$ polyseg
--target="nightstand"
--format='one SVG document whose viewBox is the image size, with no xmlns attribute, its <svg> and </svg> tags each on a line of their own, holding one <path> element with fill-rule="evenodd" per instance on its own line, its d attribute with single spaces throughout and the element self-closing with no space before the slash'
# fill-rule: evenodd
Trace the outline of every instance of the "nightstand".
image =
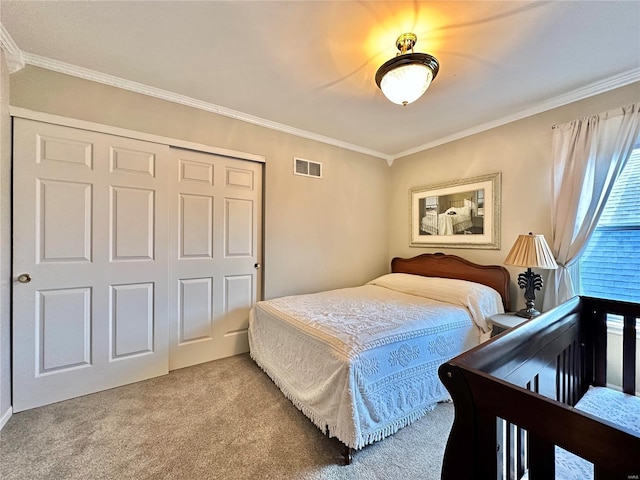
<svg viewBox="0 0 640 480">
<path fill-rule="evenodd" d="M 491 337 L 495 336 L 505 331 L 515 327 L 530 319 L 522 317 L 517 315 L 513 312 L 509 312 L 501 314 L 497 314 L 490 317 L 489 320 L 493 326 Z"/>
</svg>

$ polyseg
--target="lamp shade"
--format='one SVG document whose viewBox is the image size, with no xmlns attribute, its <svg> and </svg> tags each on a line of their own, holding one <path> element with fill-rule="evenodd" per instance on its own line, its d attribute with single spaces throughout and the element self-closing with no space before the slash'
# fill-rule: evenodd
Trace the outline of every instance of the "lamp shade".
<svg viewBox="0 0 640 480">
<path fill-rule="evenodd" d="M 558 266 L 550 249 L 543 235 L 535 235 L 531 233 L 527 235 L 519 235 L 507 257 L 503 263 L 508 265 L 531 268 L 556 269 Z"/>
</svg>

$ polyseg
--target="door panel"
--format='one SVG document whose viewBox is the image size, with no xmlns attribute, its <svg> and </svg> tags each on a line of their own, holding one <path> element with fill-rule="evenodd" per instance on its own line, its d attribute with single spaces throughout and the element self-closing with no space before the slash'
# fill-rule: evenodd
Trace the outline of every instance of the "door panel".
<svg viewBox="0 0 640 480">
<path fill-rule="evenodd" d="M 255 206 L 253 200 L 235 199 L 226 198 L 225 201 L 226 205 L 225 214 L 226 222 L 225 235 L 226 257 L 252 257 L 254 246 L 253 237 L 254 221 L 253 217 Z"/>
<path fill-rule="evenodd" d="M 75 261 L 91 262 L 92 224 L 92 184 L 83 183 L 36 179 L 36 233 L 38 244 L 39 263 L 46 262 Z"/>
<path fill-rule="evenodd" d="M 37 148 L 36 157 L 36 163 L 53 162 L 63 162 L 83 167 L 93 168 L 93 142 L 84 141 L 67 138 L 49 136 L 36 133 Z"/>
<path fill-rule="evenodd" d="M 179 310 L 179 329 L 180 327 L 178 342 L 180 344 L 186 344 L 190 342 L 206 340 L 211 340 L 212 332 L 213 298 L 212 284 L 213 278 L 186 279 L 179 280 L 180 285 Z"/>
<path fill-rule="evenodd" d="M 111 172 L 136 173 L 144 175 L 155 176 L 155 163 L 156 159 L 154 154 L 147 152 L 142 152 L 116 147 L 111 147 L 110 154 L 110 166 Z"/>
<path fill-rule="evenodd" d="M 202 184 L 213 185 L 214 178 L 213 177 L 214 165 L 206 160 L 200 162 L 196 161 L 192 161 L 182 158 L 178 158 L 180 173 L 180 177 L 179 181 L 184 184 L 190 182 L 198 183 Z"/>
<path fill-rule="evenodd" d="M 170 319 L 170 370 L 248 351 L 247 331 L 249 310 L 258 297 L 260 275 L 254 264 L 260 263 L 262 216 L 262 166 L 256 163 L 220 156 L 172 148 L 173 173 L 170 177 L 170 251 L 170 308 L 169 313 Z"/>
<path fill-rule="evenodd" d="M 179 259 L 196 258 L 207 259 L 211 259 L 213 255 L 213 196 L 179 194 L 180 205 L 178 233 L 180 245 L 179 250 Z"/>
<path fill-rule="evenodd" d="M 57 290 L 39 291 L 36 306 L 36 314 L 38 318 L 38 324 L 35 331 L 38 363 L 36 376 L 74 367 L 91 365 L 91 331 L 92 323 L 91 300 L 91 289 L 86 287 Z M 58 334 L 62 331 L 67 333 L 63 336 Z"/>
<path fill-rule="evenodd" d="M 111 230 L 112 260 L 154 260 L 154 220 L 156 216 L 154 205 L 154 191 L 145 189 L 120 187 L 111 187 L 111 207 L 110 216 Z"/>
<path fill-rule="evenodd" d="M 14 119 L 13 271 L 14 275 L 13 300 L 13 407 L 15 412 L 168 373 L 167 278 L 167 146 L 22 119 Z M 17 277 L 25 272 L 31 276 L 30 283 L 20 283 Z"/>
<path fill-rule="evenodd" d="M 254 303 L 253 280 L 251 275 L 235 275 L 224 277 L 224 310 L 226 317 L 226 322 L 228 325 L 225 329 L 225 335 L 236 334 L 240 333 L 248 329 L 248 318 L 246 306 Z"/>
<path fill-rule="evenodd" d="M 141 284 L 119 285 L 111 285 L 111 347 L 111 359 L 124 358 L 129 356 L 153 352 L 153 329 L 154 323 L 153 312 L 154 286 L 151 282 Z"/>
</svg>

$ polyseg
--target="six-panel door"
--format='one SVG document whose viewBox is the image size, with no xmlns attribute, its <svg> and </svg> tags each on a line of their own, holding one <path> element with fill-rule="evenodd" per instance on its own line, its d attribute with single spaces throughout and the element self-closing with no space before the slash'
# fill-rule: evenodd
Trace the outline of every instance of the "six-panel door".
<svg viewBox="0 0 640 480">
<path fill-rule="evenodd" d="M 246 324 L 249 306 L 257 299 L 256 270 L 252 267 L 259 259 L 260 202 L 251 195 L 261 195 L 260 165 L 233 159 L 230 166 L 217 166 L 223 157 L 205 155 L 189 162 L 176 158 L 169 146 L 16 118 L 14 122 L 13 287 L 13 410 L 19 411 L 168 373 L 170 337 L 173 367 L 204 361 L 246 351 Z M 226 175 L 227 193 L 177 188 L 182 183 L 207 184 L 207 169 Z M 208 343 L 214 353 L 181 354 L 184 346 Z"/>
<path fill-rule="evenodd" d="M 170 333 L 170 369 L 179 368 L 248 351 L 247 329 L 249 309 L 257 299 L 259 272 L 255 265 L 260 262 L 262 180 L 260 164 L 209 154 L 172 148 L 172 162 L 170 196 L 170 308 Z"/>
</svg>

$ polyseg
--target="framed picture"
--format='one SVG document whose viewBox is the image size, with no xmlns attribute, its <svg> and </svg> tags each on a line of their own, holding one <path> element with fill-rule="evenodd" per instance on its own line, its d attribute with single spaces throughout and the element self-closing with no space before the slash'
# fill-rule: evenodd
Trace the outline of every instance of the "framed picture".
<svg viewBox="0 0 640 480">
<path fill-rule="evenodd" d="M 501 172 L 442 184 L 411 188 L 410 193 L 410 246 L 425 247 L 500 249 L 500 216 Z"/>
</svg>

